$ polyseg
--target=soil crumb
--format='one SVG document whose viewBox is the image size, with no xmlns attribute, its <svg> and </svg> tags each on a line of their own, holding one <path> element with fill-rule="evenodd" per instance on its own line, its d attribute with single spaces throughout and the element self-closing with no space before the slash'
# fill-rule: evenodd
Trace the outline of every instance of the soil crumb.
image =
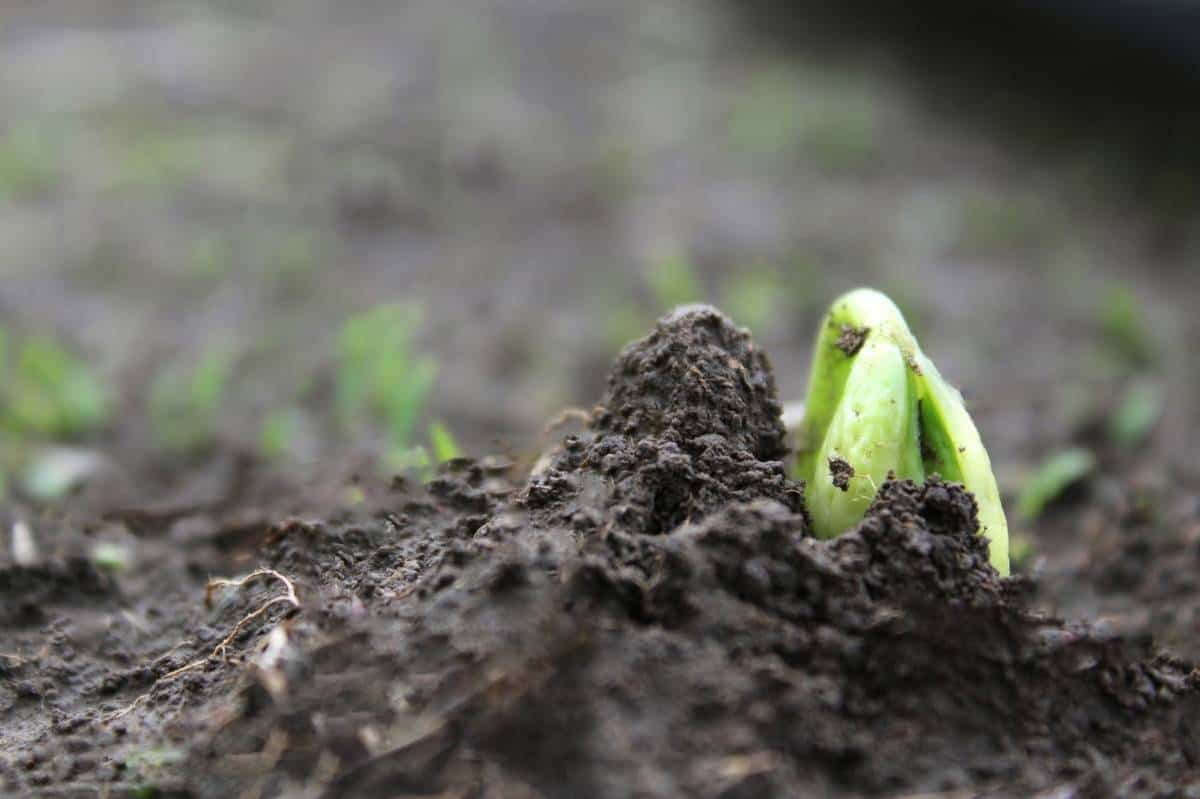
<svg viewBox="0 0 1200 799">
<path fill-rule="evenodd" d="M 855 475 L 855 471 L 852 465 L 845 459 L 835 456 L 828 459 L 828 464 L 830 472 L 832 484 L 845 493 L 849 487 L 849 482 Z"/>
<path fill-rule="evenodd" d="M 618 357 L 604 397 L 585 433 L 568 437 L 548 467 L 524 482 L 507 467 L 455 460 L 428 486 L 373 493 L 355 513 L 279 521 L 259 538 L 255 559 L 296 581 L 302 608 L 262 619 L 235 642 L 234 655 L 155 688 L 155 678 L 188 661 L 187 651 L 141 666 L 109 635 L 85 651 L 75 644 L 61 690 L 81 682 L 92 688 L 55 698 L 53 669 L 29 699 L 7 687 L 31 678 L 30 666 L 4 666 L 0 711 L 23 720 L 22 735 L 2 751 L 0 782 L 10 794 L 34 793 L 45 784 L 132 792 L 146 787 L 190 797 L 446 795 L 480 797 L 816 797 L 921 794 L 1180 796 L 1200 789 L 1200 687 L 1191 665 L 1085 623 L 1069 623 L 1028 610 L 1023 583 L 1000 578 L 989 564 L 973 497 L 949 483 L 887 480 L 858 528 L 828 542 L 810 536 L 801 486 L 788 478 L 771 363 L 716 309 L 696 305 L 670 315 Z M 232 598 L 218 620 L 175 608 L 175 638 L 215 637 L 266 599 L 267 587 Z M 102 697 L 117 707 L 149 692 L 117 725 L 95 716 Z M 152 748 L 177 753 L 148 771 L 130 752 Z M 102 683 L 106 667 L 122 678 Z"/>
<path fill-rule="evenodd" d="M 870 328 L 866 327 L 856 327 L 849 325 L 842 325 L 840 335 L 835 345 L 848 357 L 854 356 L 861 348 L 870 332 Z"/>
</svg>

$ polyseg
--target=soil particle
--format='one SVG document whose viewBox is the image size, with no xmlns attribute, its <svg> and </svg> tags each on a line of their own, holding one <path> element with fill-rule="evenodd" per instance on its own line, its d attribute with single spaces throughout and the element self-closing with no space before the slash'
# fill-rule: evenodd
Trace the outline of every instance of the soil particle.
<svg viewBox="0 0 1200 799">
<path fill-rule="evenodd" d="M 844 492 L 848 491 L 850 479 L 855 476 L 855 471 L 852 465 L 845 459 L 835 456 L 828 459 L 828 463 L 832 484 Z"/>
<path fill-rule="evenodd" d="M 854 356 L 861 348 L 870 332 L 870 327 L 856 327 L 849 325 L 842 325 L 839 337 L 836 342 L 836 346 L 848 357 Z"/>
</svg>

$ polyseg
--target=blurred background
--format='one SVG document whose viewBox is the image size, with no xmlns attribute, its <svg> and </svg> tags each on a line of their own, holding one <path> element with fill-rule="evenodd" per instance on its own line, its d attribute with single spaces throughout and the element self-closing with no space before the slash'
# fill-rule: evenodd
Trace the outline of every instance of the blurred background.
<svg viewBox="0 0 1200 799">
<path fill-rule="evenodd" d="M 367 453 L 385 469 L 424 473 L 457 452 L 531 458 L 549 441 L 542 428 L 564 409 L 597 402 L 611 358 L 670 305 L 707 299 L 750 328 L 773 359 L 783 399 L 802 399 L 816 321 L 835 295 L 863 283 L 888 291 L 901 305 L 928 353 L 968 397 L 1010 504 L 1021 570 L 1054 580 L 1101 556 L 1070 549 L 1098 523 L 1070 502 L 1091 501 L 1101 521 L 1137 508 L 1161 509 L 1155 529 L 1195 528 L 1197 260 L 1196 16 L 1185 3 L 1001 3 L 967 12 L 950 3 L 903 4 L 556 0 L 210 2 L 5 3 L 0 34 L 0 464 L 8 503 L 51 509 L 104 471 L 104 501 L 152 501 L 234 455 L 261 459 L 288 475 L 313 474 Z M 1093 608 L 1106 585 L 1099 579 L 1051 598 Z"/>
</svg>

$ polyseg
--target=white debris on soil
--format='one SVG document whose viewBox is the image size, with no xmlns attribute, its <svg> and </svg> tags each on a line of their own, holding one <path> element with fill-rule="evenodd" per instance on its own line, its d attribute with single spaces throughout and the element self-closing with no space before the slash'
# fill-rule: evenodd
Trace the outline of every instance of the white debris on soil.
<svg viewBox="0 0 1200 799">
<path fill-rule="evenodd" d="M 32 566 L 39 560 L 39 552 L 30 526 L 22 520 L 18 520 L 11 527 L 11 550 L 13 561 L 20 566 Z"/>
</svg>

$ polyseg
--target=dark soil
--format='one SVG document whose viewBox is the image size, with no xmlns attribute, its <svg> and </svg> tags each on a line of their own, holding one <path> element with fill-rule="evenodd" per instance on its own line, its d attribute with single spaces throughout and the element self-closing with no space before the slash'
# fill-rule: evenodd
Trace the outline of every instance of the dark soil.
<svg viewBox="0 0 1200 799">
<path fill-rule="evenodd" d="M 236 501 L 189 507 L 141 530 L 137 562 L 113 577 L 82 556 L 88 533 L 109 522 L 59 518 L 62 545 L 37 566 L 6 565 L 0 573 L 0 724 L 0 789 L 7 796 L 232 796 L 725 797 L 867 795 L 1179 797 L 1200 795 L 1200 685 L 1190 664 L 1086 622 L 1067 622 L 1030 610 L 1026 582 L 1001 579 L 989 565 L 970 494 L 942 482 L 886 482 L 862 525 L 842 538 L 822 542 L 809 535 L 801 487 L 784 472 L 785 443 L 770 363 L 749 337 L 711 308 L 695 305 L 661 321 L 653 333 L 621 353 L 587 431 L 565 440 L 548 465 L 526 480 L 504 459 L 454 461 L 426 487 L 350 480 L 329 489 L 271 484 L 251 471 L 238 481 Z M 204 591 L 210 575 L 248 575 L 258 567 L 275 571 L 240 586 Z M 251 617 L 284 590 L 284 579 L 295 584 L 300 607 L 282 601 Z"/>
<path fill-rule="evenodd" d="M 835 343 L 838 348 L 849 357 L 854 355 L 860 350 L 870 331 L 868 327 L 855 327 L 848 325 L 843 325 L 838 339 Z"/>
<path fill-rule="evenodd" d="M 828 463 L 832 484 L 844 492 L 848 490 L 849 484 L 849 480 L 854 477 L 855 471 L 853 467 L 849 462 L 842 458 L 834 456 L 830 458 Z"/>
</svg>

